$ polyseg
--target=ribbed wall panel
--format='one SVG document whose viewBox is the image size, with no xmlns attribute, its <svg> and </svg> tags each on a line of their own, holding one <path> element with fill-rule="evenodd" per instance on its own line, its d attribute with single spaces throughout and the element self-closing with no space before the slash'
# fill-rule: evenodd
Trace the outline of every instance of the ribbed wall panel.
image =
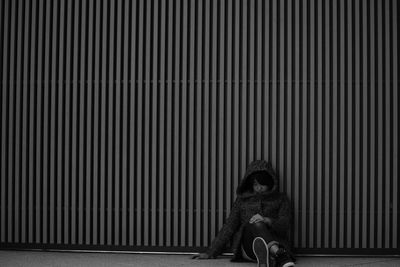
<svg viewBox="0 0 400 267">
<path fill-rule="evenodd" d="M 235 196 L 235 191 L 248 163 L 256 159 L 270 159 L 280 176 L 281 190 L 289 194 L 294 207 L 293 242 L 299 252 L 326 253 L 367 253 L 398 254 L 400 247 L 398 181 L 399 64 L 398 42 L 399 4 L 394 0 L 347 0 L 195 1 L 138 0 L 134 1 L 5 0 L 0 2 L 1 116 L 0 248 L 89 248 L 139 250 L 191 251 L 209 245 L 229 213 Z"/>
</svg>

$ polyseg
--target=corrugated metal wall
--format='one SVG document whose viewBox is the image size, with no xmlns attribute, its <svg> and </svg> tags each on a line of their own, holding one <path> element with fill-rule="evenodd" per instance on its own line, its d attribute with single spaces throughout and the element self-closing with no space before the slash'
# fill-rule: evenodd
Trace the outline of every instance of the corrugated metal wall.
<svg viewBox="0 0 400 267">
<path fill-rule="evenodd" d="M 255 159 L 270 159 L 281 177 L 281 189 L 291 196 L 295 212 L 293 232 L 294 245 L 302 252 L 372 253 L 398 254 L 400 243 L 399 223 L 398 140 L 399 68 L 398 43 L 399 3 L 394 0 L 323 1 L 313 0 L 168 1 L 164 0 L 140 1 L 96 1 L 6 0 L 0 2 L 1 112 L 1 164 L 0 203 L 1 213 L 0 236 L 1 247 L 91 248 L 153 250 L 194 250 L 208 245 L 222 224 L 235 197 L 234 191 L 249 162 Z"/>
</svg>

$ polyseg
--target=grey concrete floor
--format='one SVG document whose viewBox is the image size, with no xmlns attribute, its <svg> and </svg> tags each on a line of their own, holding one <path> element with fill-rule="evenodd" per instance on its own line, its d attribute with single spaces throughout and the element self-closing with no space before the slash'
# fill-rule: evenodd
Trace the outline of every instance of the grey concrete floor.
<svg viewBox="0 0 400 267">
<path fill-rule="evenodd" d="M 0 250 L 0 267 L 17 266 L 37 267 L 48 266 L 90 266 L 96 267 L 111 266 L 154 266 L 158 267 L 177 266 L 205 267 L 212 266 L 255 267 L 255 263 L 233 263 L 229 261 L 229 256 L 211 260 L 192 260 L 190 255 L 168 255 L 146 254 L 107 253 L 48 252 L 38 251 L 12 251 Z M 298 257 L 298 261 L 296 266 L 329 266 L 336 267 L 340 266 L 383 267 L 391 267 L 400 266 L 400 258 L 371 258 L 349 257 Z"/>
</svg>

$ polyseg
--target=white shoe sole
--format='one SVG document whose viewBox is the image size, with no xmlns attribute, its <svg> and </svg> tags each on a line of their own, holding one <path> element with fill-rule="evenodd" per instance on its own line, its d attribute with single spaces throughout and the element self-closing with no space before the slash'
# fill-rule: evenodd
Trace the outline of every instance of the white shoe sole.
<svg viewBox="0 0 400 267">
<path fill-rule="evenodd" d="M 253 241 L 252 248 L 257 260 L 258 267 L 263 266 L 269 267 L 269 249 L 264 239 L 260 237 L 256 237 Z"/>
</svg>

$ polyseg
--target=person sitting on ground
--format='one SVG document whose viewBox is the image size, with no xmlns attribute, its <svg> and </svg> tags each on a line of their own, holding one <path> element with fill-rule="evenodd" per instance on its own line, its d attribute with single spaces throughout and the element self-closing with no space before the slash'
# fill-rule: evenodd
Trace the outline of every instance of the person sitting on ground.
<svg viewBox="0 0 400 267">
<path fill-rule="evenodd" d="M 237 197 L 234 203 L 230 214 L 222 228 L 219 232 L 206 252 L 198 254 L 193 258 L 206 259 L 210 259 L 215 258 L 223 252 L 227 243 L 232 240 L 231 246 L 234 254 L 232 261 L 254 261 L 261 267 L 267 267 L 271 264 L 280 267 L 285 267 L 294 266 L 294 256 L 290 249 L 289 235 L 289 231 L 291 227 L 291 209 L 290 202 L 285 193 L 278 192 L 278 178 L 270 163 L 263 160 L 258 160 L 252 162 L 248 167 L 244 177 L 237 189 Z"/>
</svg>

